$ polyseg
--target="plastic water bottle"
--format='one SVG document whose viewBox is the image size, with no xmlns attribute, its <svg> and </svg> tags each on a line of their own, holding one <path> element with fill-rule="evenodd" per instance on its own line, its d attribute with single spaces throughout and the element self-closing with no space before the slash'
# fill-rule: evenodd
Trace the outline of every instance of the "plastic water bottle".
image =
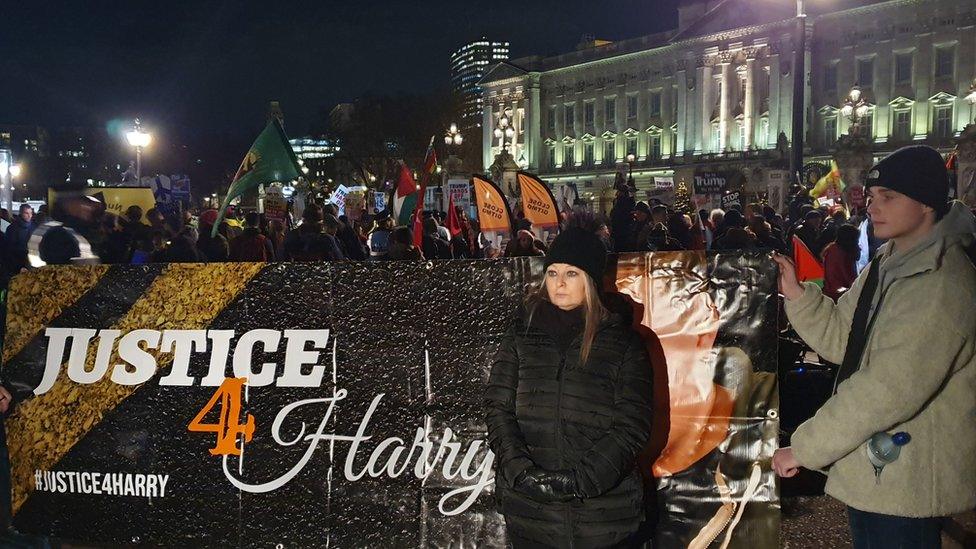
<svg viewBox="0 0 976 549">
<path fill-rule="evenodd" d="M 893 435 L 886 432 L 879 432 L 874 434 L 868 442 L 867 447 L 867 452 L 868 458 L 875 470 L 876 482 L 880 483 L 880 476 L 883 469 L 886 465 L 892 463 L 897 460 L 900 454 L 901 447 L 910 442 L 911 436 L 907 433 L 903 432 L 899 432 Z"/>
</svg>

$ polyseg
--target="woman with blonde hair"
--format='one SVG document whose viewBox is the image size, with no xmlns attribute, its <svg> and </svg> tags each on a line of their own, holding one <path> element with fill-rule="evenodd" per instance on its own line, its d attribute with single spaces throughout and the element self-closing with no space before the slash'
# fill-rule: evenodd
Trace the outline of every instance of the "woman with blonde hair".
<svg viewBox="0 0 976 549">
<path fill-rule="evenodd" d="M 544 276 L 530 288 L 524 312 L 510 329 L 493 362 L 485 398 L 489 444 L 496 456 L 496 491 L 509 539 L 515 547 L 609 547 L 629 544 L 643 519 L 643 486 L 636 459 L 649 438 L 652 415 L 652 373 L 643 342 L 630 325 L 630 319 L 609 312 L 602 303 L 600 289 L 606 262 L 606 248 L 597 235 L 578 226 L 563 231 L 554 241 L 544 261 Z"/>
</svg>

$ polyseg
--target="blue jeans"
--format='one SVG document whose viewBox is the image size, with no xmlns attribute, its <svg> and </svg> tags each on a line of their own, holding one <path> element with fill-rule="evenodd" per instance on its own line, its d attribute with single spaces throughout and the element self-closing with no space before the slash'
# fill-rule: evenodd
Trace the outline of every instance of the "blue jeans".
<svg viewBox="0 0 976 549">
<path fill-rule="evenodd" d="M 919 518 L 902 517 L 861 511 L 848 506 L 849 522 L 852 534 L 854 549 L 941 549 L 941 533 L 943 520 L 941 517 Z"/>
</svg>

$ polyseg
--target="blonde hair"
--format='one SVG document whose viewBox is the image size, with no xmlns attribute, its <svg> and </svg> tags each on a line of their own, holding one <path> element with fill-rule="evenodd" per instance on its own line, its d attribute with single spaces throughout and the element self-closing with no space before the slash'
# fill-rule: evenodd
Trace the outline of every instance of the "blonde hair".
<svg viewBox="0 0 976 549">
<path fill-rule="evenodd" d="M 609 313 L 599 298 L 599 291 L 594 280 L 587 273 L 584 277 L 584 299 L 582 305 L 584 309 L 584 327 L 582 337 L 580 356 L 580 365 L 586 364 L 600 323 L 608 317 Z M 529 311 L 527 326 L 531 325 L 532 318 L 541 302 L 549 300 L 548 292 L 545 283 L 545 269 L 541 280 L 530 285 L 526 298 L 527 307 Z"/>
</svg>

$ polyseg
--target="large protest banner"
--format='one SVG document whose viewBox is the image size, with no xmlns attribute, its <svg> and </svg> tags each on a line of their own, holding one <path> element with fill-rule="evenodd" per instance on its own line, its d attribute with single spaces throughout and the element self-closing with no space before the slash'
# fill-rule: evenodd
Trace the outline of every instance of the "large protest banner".
<svg viewBox="0 0 976 549">
<path fill-rule="evenodd" d="M 504 546 L 504 521 L 494 510 L 493 457 L 484 443 L 483 386 L 498 343 L 520 309 L 526 283 L 542 273 L 541 259 L 492 261 L 284 264 L 195 264 L 47 267 L 15 278 L 11 285 L 2 377 L 21 402 L 7 426 L 13 478 L 15 524 L 22 531 L 89 543 L 254 546 Z M 695 315 L 711 310 L 715 340 L 705 354 L 715 362 L 697 375 L 713 380 L 722 405 L 688 408 L 710 426 L 708 441 L 661 479 L 658 494 L 669 504 L 658 533 L 671 546 L 687 546 L 705 530 L 731 536 L 732 547 L 760 546 L 777 535 L 776 496 L 768 465 L 777 432 L 775 385 L 744 381 L 775 369 L 775 270 L 763 255 L 645 254 L 620 257 L 616 285 L 653 313 L 693 297 Z M 669 449 L 688 450 L 670 440 L 676 421 L 672 368 L 697 368 L 660 335 L 667 356 L 656 356 L 654 367 L 663 394 L 661 418 Z M 664 333 L 700 337 L 701 319 L 655 325 Z M 706 525 L 728 515 L 719 527 Z"/>
</svg>

